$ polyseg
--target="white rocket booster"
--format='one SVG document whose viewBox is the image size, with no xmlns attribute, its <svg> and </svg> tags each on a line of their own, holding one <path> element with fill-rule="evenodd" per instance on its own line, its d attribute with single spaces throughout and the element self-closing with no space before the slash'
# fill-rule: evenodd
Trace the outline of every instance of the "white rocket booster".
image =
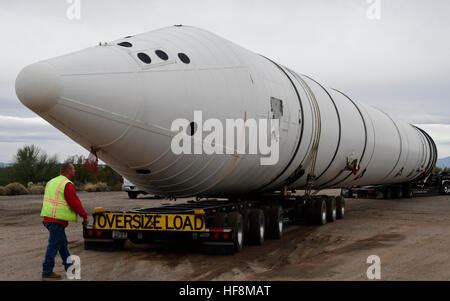
<svg viewBox="0 0 450 301">
<path fill-rule="evenodd" d="M 299 74 L 265 57 L 250 51 L 207 31 L 189 26 L 172 26 L 110 42 L 27 66 L 19 74 L 16 81 L 16 93 L 23 104 L 78 143 L 87 149 L 95 148 L 100 159 L 137 185 L 152 193 L 169 196 L 214 196 L 251 193 L 289 188 L 301 188 L 311 184 L 314 188 L 339 187 L 358 185 L 408 182 L 430 172 L 437 158 L 436 146 L 430 136 L 415 126 L 393 119 L 381 111 L 356 101 L 338 90 L 326 88 L 310 77 Z M 171 130 L 172 122 L 180 118 L 194 122 L 194 111 L 201 111 L 203 120 L 218 119 L 225 124 L 226 120 L 279 119 L 278 137 L 279 157 L 275 165 L 261 165 L 262 154 L 242 154 L 235 152 L 220 154 L 176 154 L 170 145 L 177 133 Z M 191 123 L 193 131 L 198 131 L 201 124 Z M 209 134 L 203 130 L 202 138 Z"/>
</svg>

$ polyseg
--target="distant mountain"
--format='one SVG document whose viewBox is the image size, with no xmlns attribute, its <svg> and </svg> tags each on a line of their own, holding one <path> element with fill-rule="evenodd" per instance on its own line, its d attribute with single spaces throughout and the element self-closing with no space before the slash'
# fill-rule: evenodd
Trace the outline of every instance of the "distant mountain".
<svg viewBox="0 0 450 301">
<path fill-rule="evenodd" d="M 12 166 L 12 163 L 6 163 L 0 162 L 0 168 L 3 168 Z"/>
<path fill-rule="evenodd" d="M 442 158 L 437 160 L 436 166 L 441 167 L 449 167 L 450 169 L 450 157 L 445 157 L 447 158 Z"/>
</svg>

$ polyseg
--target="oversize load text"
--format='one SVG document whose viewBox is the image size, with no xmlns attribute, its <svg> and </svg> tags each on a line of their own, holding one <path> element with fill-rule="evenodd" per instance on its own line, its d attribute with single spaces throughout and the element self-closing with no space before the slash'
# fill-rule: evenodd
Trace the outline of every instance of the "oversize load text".
<svg viewBox="0 0 450 301">
<path fill-rule="evenodd" d="M 142 214 L 120 213 L 104 213 L 100 214 L 94 215 L 94 227 L 98 229 L 121 230 L 151 230 L 156 231 L 160 230 L 165 231 L 205 231 L 204 217 L 197 215 L 192 215 L 182 214 L 178 215 L 174 214 Z"/>
</svg>

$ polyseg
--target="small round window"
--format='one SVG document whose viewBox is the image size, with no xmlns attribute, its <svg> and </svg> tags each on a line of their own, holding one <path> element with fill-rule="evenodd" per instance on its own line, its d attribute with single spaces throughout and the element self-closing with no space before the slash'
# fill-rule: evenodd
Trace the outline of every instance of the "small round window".
<svg viewBox="0 0 450 301">
<path fill-rule="evenodd" d="M 178 56 L 181 61 L 186 64 L 189 64 L 190 62 L 190 60 L 188 56 L 184 53 L 178 53 Z"/>
<path fill-rule="evenodd" d="M 139 53 L 138 52 L 137 56 L 142 62 L 146 64 L 150 64 L 151 62 L 151 58 L 145 53 L 141 53 L 143 52 Z"/>
<path fill-rule="evenodd" d="M 168 56 L 164 51 L 160 50 L 156 50 L 155 53 L 161 60 L 168 60 Z"/>
<path fill-rule="evenodd" d="M 128 48 L 133 46 L 131 43 L 127 42 L 123 42 L 116 44 L 123 47 L 127 47 Z"/>
</svg>

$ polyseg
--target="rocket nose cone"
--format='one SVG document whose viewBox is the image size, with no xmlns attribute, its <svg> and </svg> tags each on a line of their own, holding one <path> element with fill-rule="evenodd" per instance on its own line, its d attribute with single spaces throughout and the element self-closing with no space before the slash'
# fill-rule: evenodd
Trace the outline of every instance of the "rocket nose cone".
<svg viewBox="0 0 450 301">
<path fill-rule="evenodd" d="M 59 76 L 54 67 L 45 62 L 39 62 L 30 65 L 24 68 L 17 77 L 15 84 L 16 93 L 21 102 L 31 110 L 40 113 L 46 112 L 51 109 L 58 101 L 60 85 Z"/>
</svg>

